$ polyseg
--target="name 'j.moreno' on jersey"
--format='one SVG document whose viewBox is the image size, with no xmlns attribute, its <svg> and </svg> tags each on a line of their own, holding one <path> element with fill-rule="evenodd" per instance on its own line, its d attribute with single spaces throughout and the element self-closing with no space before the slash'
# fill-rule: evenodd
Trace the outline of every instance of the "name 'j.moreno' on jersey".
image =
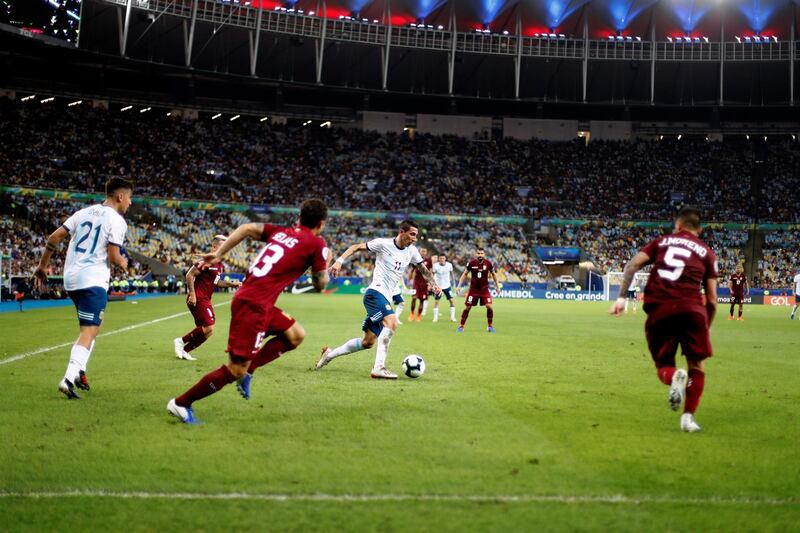
<svg viewBox="0 0 800 533">
<path fill-rule="evenodd" d="M 453 265 L 448 261 L 443 265 L 438 262 L 433 265 L 432 270 L 437 285 L 442 289 L 449 289 L 451 286 L 451 282 L 453 269 Z"/>
<path fill-rule="evenodd" d="M 372 281 L 368 288 L 376 290 L 390 301 L 396 287 L 409 264 L 416 265 L 424 261 L 417 248 L 413 244 L 403 248 L 398 247 L 394 238 L 377 238 L 366 243 L 367 250 L 375 254 L 376 258 Z"/>
<path fill-rule="evenodd" d="M 108 263 L 108 244 L 122 247 L 127 231 L 127 222 L 113 207 L 97 204 L 78 210 L 61 225 L 71 234 L 64 267 L 64 288 L 69 291 L 78 290 L 93 287 L 101 287 L 108 290 L 111 273 Z"/>
<path fill-rule="evenodd" d="M 672 304 L 676 311 L 703 308 L 704 302 L 700 295 L 700 290 L 707 279 L 718 278 L 718 267 L 715 254 L 704 242 L 690 232 L 684 231 L 679 233 L 662 236 L 647 244 L 641 251 L 650 257 L 649 263 L 653 265 L 645 291 L 645 304 Z"/>
<path fill-rule="evenodd" d="M 260 240 L 267 243 L 261 250 L 249 267 L 245 280 L 240 289 L 236 292 L 235 299 L 248 301 L 263 308 L 271 308 L 285 287 L 296 280 L 311 266 L 313 273 L 326 271 L 328 251 L 324 239 L 303 226 L 285 227 L 268 224 L 264 224 Z"/>
</svg>

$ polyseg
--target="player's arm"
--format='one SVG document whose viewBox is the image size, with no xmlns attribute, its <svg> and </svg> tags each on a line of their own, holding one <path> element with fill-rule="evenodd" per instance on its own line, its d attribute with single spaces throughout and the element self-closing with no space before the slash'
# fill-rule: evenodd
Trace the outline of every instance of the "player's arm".
<svg viewBox="0 0 800 533">
<path fill-rule="evenodd" d="M 241 242 L 247 238 L 257 240 L 261 240 L 264 229 L 264 225 L 259 223 L 248 223 L 239 226 L 222 244 L 215 253 L 204 254 L 202 257 L 203 262 L 211 265 L 221 263 L 227 253 Z"/>
<path fill-rule="evenodd" d="M 626 264 L 616 300 L 609 310 L 609 314 L 618 315 L 624 311 L 626 297 L 621 296 L 627 294 L 633 280 L 635 274 L 642 268 L 650 262 L 650 255 L 640 251 Z"/>
<path fill-rule="evenodd" d="M 228 281 L 224 280 L 221 280 L 217 281 L 216 286 L 220 288 L 235 288 L 241 286 L 241 281 L 237 280 Z M 188 281 L 187 279 L 187 283 L 188 285 Z M 188 272 L 187 275 L 188 277 Z"/>
<path fill-rule="evenodd" d="M 704 285 L 706 302 L 706 307 L 709 325 L 710 326 L 715 316 L 717 308 L 717 278 L 709 278 L 704 281 Z"/>
<path fill-rule="evenodd" d="M 441 288 L 437 285 L 434 277 L 431 271 L 427 267 L 423 261 L 415 265 L 416 272 L 424 278 L 427 282 L 430 288 L 434 293 L 438 295 L 442 292 Z"/>
<path fill-rule="evenodd" d="M 196 269 L 193 264 L 187 272 L 185 277 L 186 281 L 187 291 L 187 304 L 194 306 L 196 303 L 196 294 L 195 289 Z"/>
<path fill-rule="evenodd" d="M 117 266 L 123 270 L 127 270 L 128 266 L 128 259 L 122 254 L 121 247 L 115 244 L 109 243 L 107 249 L 107 253 L 110 263 Z"/>
<path fill-rule="evenodd" d="M 468 268 L 465 268 L 461 276 L 460 277 L 456 287 L 456 294 L 459 294 L 461 287 L 467 276 L 469 272 Z"/>
<path fill-rule="evenodd" d="M 34 273 L 36 286 L 40 289 L 43 288 L 47 279 L 47 269 L 53 254 L 57 251 L 60 244 L 69 234 L 65 227 L 61 226 L 50 234 L 46 242 L 44 251 L 37 267 Z"/>
<path fill-rule="evenodd" d="M 354 254 L 360 251 L 368 250 L 367 244 L 363 242 L 352 245 L 330 266 L 329 271 L 331 277 L 337 277 L 340 271 L 342 266 L 347 259 Z"/>
<path fill-rule="evenodd" d="M 494 270 L 492 270 L 491 273 L 491 275 L 495 285 L 495 288 L 499 293 L 500 289 L 500 285 L 497 279 L 496 274 Z"/>
</svg>

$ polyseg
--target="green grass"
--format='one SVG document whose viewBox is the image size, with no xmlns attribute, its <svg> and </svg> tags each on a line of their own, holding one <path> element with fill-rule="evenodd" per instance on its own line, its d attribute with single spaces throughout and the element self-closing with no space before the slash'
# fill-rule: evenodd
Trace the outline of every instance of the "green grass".
<svg viewBox="0 0 800 533">
<path fill-rule="evenodd" d="M 69 356 L 65 347 L 0 366 L 0 492 L 53 494 L 47 497 L 0 497 L 0 518 L 6 530 L 98 529 L 139 531 L 232 530 L 549 530 L 794 531 L 800 522 L 800 323 L 787 320 L 787 309 L 749 305 L 745 322 L 718 321 L 711 332 L 716 356 L 707 363 L 706 391 L 696 416 L 704 432 L 690 435 L 678 431 L 678 416 L 667 409 L 666 388 L 658 382 L 643 340 L 643 314 L 611 318 L 599 302 L 496 301 L 496 335 L 486 334 L 483 310 L 473 311 L 465 334 L 457 335 L 451 322 L 403 324 L 392 344 L 388 365 L 398 371 L 403 354 L 422 353 L 429 367 L 422 379 L 387 382 L 368 379 L 374 352 L 360 352 L 335 361 L 321 372 L 311 371 L 322 343 L 336 345 L 359 334 L 363 311 L 358 296 L 282 296 L 281 306 L 300 320 L 308 332 L 305 345 L 257 372 L 250 402 L 242 400 L 232 386 L 194 406 L 203 426 L 177 424 L 165 411 L 165 403 L 223 361 L 230 307 L 217 295 L 218 333 L 196 352 L 198 362 L 177 361 L 172 354 L 172 339 L 193 327 L 187 315 L 99 339 L 88 372 L 93 388 L 79 401 L 67 401 L 55 390 Z M 73 309 L 67 307 L 0 315 L 0 359 L 71 340 L 77 335 Z M 183 298 L 168 298 L 108 304 L 104 332 L 181 312 Z M 238 499 L 171 499 L 174 493 L 249 494 Z M 303 497 L 322 494 L 363 496 L 369 501 L 309 501 Z M 163 493 L 158 497 L 118 498 L 117 493 Z M 89 491 L 91 495 L 66 495 L 70 490 Z M 290 495 L 285 502 L 264 495 Z"/>
</svg>

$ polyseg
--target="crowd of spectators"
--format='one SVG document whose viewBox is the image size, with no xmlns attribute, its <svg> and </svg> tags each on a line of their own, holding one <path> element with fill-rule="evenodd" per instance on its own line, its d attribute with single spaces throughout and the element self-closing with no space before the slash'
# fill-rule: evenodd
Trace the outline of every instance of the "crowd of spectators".
<svg viewBox="0 0 800 533">
<path fill-rule="evenodd" d="M 670 220 L 677 206 L 687 202 L 701 207 L 709 220 L 795 222 L 800 220 L 796 207 L 800 184 L 800 144 L 790 140 L 709 142 L 699 138 L 684 140 L 564 142 L 502 140 L 475 143 L 453 136 L 381 134 L 353 129 L 287 127 L 245 120 L 186 121 L 152 113 L 110 111 L 81 105 L 73 108 L 0 102 L 0 182 L 37 187 L 100 191 L 107 176 L 122 175 L 134 180 L 138 195 L 293 206 L 310 194 L 324 198 L 332 207 L 433 213 L 512 214 L 541 218 L 605 218 L 617 220 Z"/>
<path fill-rule="evenodd" d="M 787 287 L 794 286 L 792 282 L 795 275 L 800 273 L 800 261 L 798 261 L 798 250 L 800 250 L 800 234 L 796 231 L 781 231 L 765 233 L 763 248 L 763 259 L 759 260 L 759 267 L 760 277 L 756 280 L 756 286 L 767 288 L 778 287 Z"/>
</svg>

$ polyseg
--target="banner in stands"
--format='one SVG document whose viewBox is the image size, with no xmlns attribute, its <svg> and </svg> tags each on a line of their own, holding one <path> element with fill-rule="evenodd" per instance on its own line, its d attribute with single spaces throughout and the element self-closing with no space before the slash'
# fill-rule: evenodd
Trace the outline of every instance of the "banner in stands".
<svg viewBox="0 0 800 533">
<path fill-rule="evenodd" d="M 537 254 L 542 261 L 553 261 L 557 260 L 566 261 L 579 261 L 581 252 L 579 248 L 575 247 L 536 247 L 535 250 Z"/>
<path fill-rule="evenodd" d="M 764 296 L 751 294 L 744 297 L 744 304 L 764 304 Z M 719 304 L 731 304 L 731 297 L 728 295 L 718 295 L 717 299 Z"/>
<path fill-rule="evenodd" d="M 763 303 L 767 305 L 776 306 L 793 306 L 795 303 L 795 296 L 779 295 L 781 296 L 767 296 L 763 297 L 764 301 Z"/>
</svg>

